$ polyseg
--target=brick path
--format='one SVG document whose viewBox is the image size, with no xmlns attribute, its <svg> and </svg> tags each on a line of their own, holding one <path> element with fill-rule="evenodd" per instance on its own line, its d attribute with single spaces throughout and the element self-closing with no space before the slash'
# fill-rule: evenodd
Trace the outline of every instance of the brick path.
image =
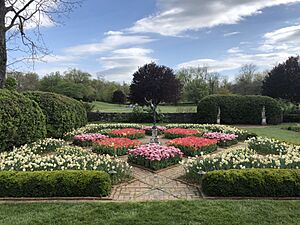
<svg viewBox="0 0 300 225">
<path fill-rule="evenodd" d="M 185 174 L 183 166 L 178 164 L 178 165 L 156 172 L 152 172 L 148 170 L 137 167 L 133 167 L 133 172 L 134 178 L 131 182 L 122 184 L 114 187 L 112 193 L 110 197 L 114 200 L 121 201 L 137 201 L 158 200 L 193 199 L 197 199 L 202 198 L 200 191 L 197 186 L 185 182 L 179 179 L 179 178 Z M 240 148 L 245 146 L 244 142 L 238 144 L 232 148 Z M 142 139 L 142 143 L 149 143 L 149 137 Z M 233 149 L 223 149 L 219 148 L 217 152 L 227 151 Z M 165 140 L 161 138 L 161 144 L 165 144 Z M 121 157 L 122 159 L 127 160 L 127 157 Z"/>
</svg>

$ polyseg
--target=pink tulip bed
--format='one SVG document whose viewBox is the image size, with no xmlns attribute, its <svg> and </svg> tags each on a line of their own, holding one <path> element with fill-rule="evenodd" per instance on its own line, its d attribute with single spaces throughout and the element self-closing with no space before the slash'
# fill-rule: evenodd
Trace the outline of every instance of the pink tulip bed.
<svg viewBox="0 0 300 225">
<path fill-rule="evenodd" d="M 178 138 L 171 140 L 165 143 L 169 146 L 173 146 L 179 149 L 187 156 L 193 156 L 207 154 L 217 150 L 217 140 L 203 138 L 199 137 L 192 136 L 190 137 Z"/>
<path fill-rule="evenodd" d="M 238 136 L 234 134 L 229 134 L 217 132 L 212 132 L 210 133 L 205 133 L 203 136 L 204 138 L 213 139 L 218 141 L 218 146 L 223 147 L 228 147 L 234 145 L 238 143 Z"/>
<path fill-rule="evenodd" d="M 103 139 L 108 138 L 108 136 L 96 133 L 92 133 L 88 134 L 82 134 L 74 136 L 73 140 L 73 144 L 76 145 L 83 147 L 85 147 L 92 146 L 93 142 Z"/>
<path fill-rule="evenodd" d="M 166 139 L 172 139 L 185 137 L 190 136 L 196 136 L 200 137 L 202 134 L 202 132 L 198 130 L 194 129 L 176 128 L 172 128 L 165 130 L 164 133 Z"/>
<path fill-rule="evenodd" d="M 141 142 L 137 140 L 133 140 L 126 138 L 108 138 L 100 140 L 94 142 L 92 149 L 93 152 L 101 154 L 108 154 L 113 156 L 117 155 L 116 156 L 126 155 L 128 151 L 128 149 L 131 149 L 136 147 L 142 144 Z"/>
<path fill-rule="evenodd" d="M 112 130 L 107 133 L 108 136 L 113 137 L 128 138 L 134 140 L 132 139 L 137 139 L 144 138 L 145 136 L 145 131 L 140 129 L 128 128 L 123 128 L 125 129 Z"/>
<path fill-rule="evenodd" d="M 144 129 L 143 130 L 145 131 L 146 135 L 147 135 L 151 136 L 152 134 L 152 126 L 146 126 L 142 128 Z M 160 126 L 156 126 L 157 132 L 158 130 L 158 135 L 162 135 L 166 129 L 166 127 Z"/>
<path fill-rule="evenodd" d="M 128 156 L 128 162 L 133 164 L 140 165 L 144 167 L 149 168 L 153 170 L 158 170 L 176 164 L 180 161 L 183 156 L 183 153 L 177 148 L 170 146 L 163 146 L 156 144 L 146 144 L 148 145 L 143 145 L 136 148 L 128 151 L 129 155 Z"/>
</svg>

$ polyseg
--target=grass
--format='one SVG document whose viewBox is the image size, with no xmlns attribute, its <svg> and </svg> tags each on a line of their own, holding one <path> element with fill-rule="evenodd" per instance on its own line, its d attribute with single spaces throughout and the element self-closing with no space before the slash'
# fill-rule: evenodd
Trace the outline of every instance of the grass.
<svg viewBox="0 0 300 225">
<path fill-rule="evenodd" d="M 166 225 L 194 224 L 217 225 L 249 225 L 253 224 L 262 225 L 276 225 L 282 224 L 293 225 L 299 224 L 300 212 L 300 201 L 275 201 L 253 200 L 232 201 L 222 200 L 204 200 L 200 201 L 180 201 L 158 202 L 132 203 L 112 203 L 108 202 L 98 203 L 24 203 L 14 204 L 10 203 L 0 204 L 0 225 L 45 225 L 98 225 L 102 224 L 109 225 L 115 225 L 119 224 L 126 225 L 157 225 L 161 224 Z"/>
<path fill-rule="evenodd" d="M 274 126 L 260 127 L 262 128 L 257 127 L 253 128 L 249 127 L 250 128 L 244 128 L 250 132 L 256 133 L 257 135 L 266 137 L 273 138 L 290 143 L 300 145 L 300 133 L 283 129 L 282 128 L 283 126 L 287 126 L 287 124 L 283 124 L 283 125 Z M 294 124 L 290 124 L 288 125 L 292 125 Z"/>
<path fill-rule="evenodd" d="M 95 107 L 93 111 L 105 112 L 118 113 L 128 113 L 132 112 L 132 108 L 128 108 L 130 107 L 128 105 L 124 105 L 114 104 L 102 102 L 94 102 Z M 161 105 L 163 106 L 159 106 L 158 108 L 161 113 L 181 113 L 188 112 L 188 113 L 197 111 L 196 109 L 197 107 L 193 105 L 185 106 L 179 105 L 181 106 L 169 106 Z"/>
</svg>

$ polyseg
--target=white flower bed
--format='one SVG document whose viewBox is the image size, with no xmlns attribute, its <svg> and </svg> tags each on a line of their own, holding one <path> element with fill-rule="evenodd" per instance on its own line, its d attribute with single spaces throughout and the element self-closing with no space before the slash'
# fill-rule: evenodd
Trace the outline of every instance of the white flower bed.
<svg viewBox="0 0 300 225">
<path fill-rule="evenodd" d="M 258 137 L 254 138 L 251 138 L 245 142 L 248 143 L 249 148 L 254 150 L 259 153 L 264 154 L 285 154 L 289 148 L 293 147 L 292 146 L 274 139 L 267 138 L 263 137 Z"/>
<path fill-rule="evenodd" d="M 55 153 L 46 155 L 41 155 L 37 153 L 36 148 L 39 145 L 31 147 L 27 145 L 22 146 L 22 147 L 15 149 L 11 152 L 4 152 L 0 154 L 0 170 L 34 171 L 41 171 L 64 170 L 97 170 L 104 171 L 110 174 L 113 182 L 116 183 L 128 179 L 131 175 L 131 168 L 127 162 L 124 162 L 118 159 L 114 159 L 107 155 L 98 155 L 87 151 L 80 147 L 66 146 L 56 149 Z"/>
<path fill-rule="evenodd" d="M 258 154 L 253 150 L 249 149 L 239 149 L 229 152 L 225 152 L 221 154 L 215 155 L 205 156 L 198 158 L 190 158 L 182 161 L 181 163 L 185 168 L 188 176 L 195 178 L 200 175 L 205 173 L 209 171 L 218 170 L 236 169 L 255 168 L 291 168 L 300 169 L 300 154 L 299 147 L 296 148 L 291 146 L 287 149 L 286 154 L 276 155 L 265 155 L 265 156 Z"/>
</svg>

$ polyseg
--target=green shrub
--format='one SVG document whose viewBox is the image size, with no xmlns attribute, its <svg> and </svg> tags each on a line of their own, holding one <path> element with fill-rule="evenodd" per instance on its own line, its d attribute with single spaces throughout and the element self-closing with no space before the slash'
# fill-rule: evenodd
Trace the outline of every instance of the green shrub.
<svg viewBox="0 0 300 225">
<path fill-rule="evenodd" d="M 43 111 L 46 116 L 47 126 L 47 133 L 48 137 L 53 137 L 58 138 L 63 137 L 63 134 L 77 128 L 84 126 L 87 122 L 87 118 L 86 111 L 82 104 L 78 101 L 62 95 L 52 93 L 44 92 L 26 92 L 25 95 L 37 102 Z"/>
<path fill-rule="evenodd" d="M 28 172 L 6 171 L 0 171 L 0 196 L 3 197 L 88 197 L 95 197 L 108 196 L 111 191 L 111 181 L 109 176 L 106 172 L 98 171 L 78 171 L 67 170 L 63 171 L 42 171 Z"/>
<path fill-rule="evenodd" d="M 226 124 L 261 124 L 262 118 L 262 109 L 264 105 L 266 110 L 267 124 L 278 124 L 282 122 L 282 110 L 279 103 L 275 100 L 269 97 L 263 96 L 250 96 L 228 95 L 212 95 L 202 99 L 198 105 L 197 114 L 198 112 L 199 122 L 206 123 L 216 123 L 217 119 L 218 110 L 219 106 L 221 110 L 221 123 Z"/>
<path fill-rule="evenodd" d="M 28 98 L 23 95 L 16 92 L 2 89 L 0 91 L 0 151 L 7 150 L 11 149 L 14 146 L 19 146 L 24 144 L 33 142 L 46 136 L 46 123 L 45 116 L 40 108 L 36 102 L 32 101 Z"/>
<path fill-rule="evenodd" d="M 259 197 L 300 197 L 300 169 L 244 169 L 242 170 L 226 170 L 207 172 L 209 173 L 205 174 L 202 180 L 202 188 L 204 193 L 209 196 L 223 196 L 227 197 L 232 196 Z"/>
</svg>

